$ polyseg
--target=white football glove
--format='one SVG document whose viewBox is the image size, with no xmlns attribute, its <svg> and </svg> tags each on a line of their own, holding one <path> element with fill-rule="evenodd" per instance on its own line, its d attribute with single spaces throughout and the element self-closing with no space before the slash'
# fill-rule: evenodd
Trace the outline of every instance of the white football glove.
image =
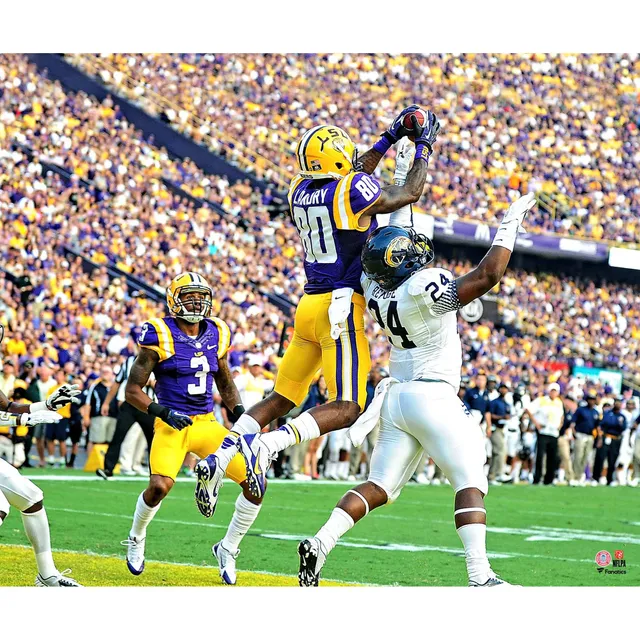
<svg viewBox="0 0 640 640">
<path fill-rule="evenodd" d="M 507 212 L 504 216 L 501 222 L 501 226 L 515 221 L 519 224 L 518 232 L 524 232 L 522 224 L 526 215 L 536 204 L 536 198 L 534 193 L 530 192 L 517 200 L 511 204 Z"/>
<path fill-rule="evenodd" d="M 405 137 L 399 141 L 396 147 L 396 165 L 394 175 L 394 184 L 401 186 L 405 184 L 407 175 L 412 165 L 412 161 L 415 149 L 415 146 Z"/>
<path fill-rule="evenodd" d="M 50 424 L 59 422 L 62 418 L 60 414 L 54 411 L 45 410 L 41 410 L 30 413 L 26 413 L 20 414 L 19 420 L 21 425 L 24 426 L 28 425 L 31 426 L 39 424 Z"/>
<path fill-rule="evenodd" d="M 81 391 L 78 385 L 74 384 L 62 384 L 51 396 L 47 398 L 45 402 L 47 409 L 54 411 L 58 410 L 70 403 L 80 404 L 80 400 L 76 396 L 80 395 Z"/>
</svg>

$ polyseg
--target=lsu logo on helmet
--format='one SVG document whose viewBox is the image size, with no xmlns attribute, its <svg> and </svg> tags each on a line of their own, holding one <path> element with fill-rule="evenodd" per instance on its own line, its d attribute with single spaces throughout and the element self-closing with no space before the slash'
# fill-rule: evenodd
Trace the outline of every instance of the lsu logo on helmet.
<svg viewBox="0 0 640 640">
<path fill-rule="evenodd" d="M 167 305 L 171 314 L 190 323 L 196 323 L 211 315 L 213 298 L 213 290 L 204 278 L 196 272 L 186 272 L 174 277 L 166 291 Z M 195 300 L 191 303 L 192 309 L 188 310 L 180 296 L 192 292 L 201 293 L 202 295 L 200 299 Z"/>
<path fill-rule="evenodd" d="M 301 176 L 306 179 L 325 179 L 332 178 L 338 180 L 347 175 L 354 169 L 357 162 L 357 150 L 353 142 L 345 131 L 338 127 L 327 125 L 319 125 L 305 132 L 297 146 L 296 152 Z"/>
</svg>

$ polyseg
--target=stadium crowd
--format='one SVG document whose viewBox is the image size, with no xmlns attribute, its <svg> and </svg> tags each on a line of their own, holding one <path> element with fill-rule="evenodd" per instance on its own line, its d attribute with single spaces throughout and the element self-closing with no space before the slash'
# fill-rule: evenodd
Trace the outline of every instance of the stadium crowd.
<svg viewBox="0 0 640 640">
<path fill-rule="evenodd" d="M 0 271 L 0 322 L 9 328 L 3 347 L 3 389 L 9 396 L 19 388 L 34 402 L 52 389 L 38 382 L 54 379 L 58 370 L 87 390 L 108 368 L 117 370 L 125 357 L 134 353 L 137 331 L 146 318 L 163 314 L 163 305 L 127 284 L 126 277 L 110 277 L 106 267 L 115 267 L 154 286 L 160 293 L 175 274 L 190 269 L 204 273 L 217 292 L 214 313 L 227 321 L 234 337 L 229 357 L 236 376 L 273 378 L 278 366 L 278 347 L 285 317 L 260 291 L 280 294 L 296 305 L 304 281 L 296 231 L 287 219 L 269 216 L 266 197 L 245 182 L 231 185 L 224 176 L 206 176 L 191 160 L 174 161 L 129 125 L 109 99 L 101 103 L 83 94 L 67 94 L 58 83 L 46 79 L 22 56 L 0 56 L 0 214 L 0 251 L 4 272 Z M 570 365 L 594 362 L 593 346 L 606 350 L 606 365 L 631 373 L 640 356 L 639 324 L 640 298 L 633 287 L 565 279 L 552 275 L 510 271 L 500 286 L 499 297 L 504 307 L 505 327 L 495 327 L 488 321 L 470 325 L 459 319 L 465 354 L 463 374 L 474 379 L 481 371 L 514 388 L 525 384 L 531 399 L 544 392 L 549 382 L 559 382 L 563 396 L 580 400 L 584 390 L 568 375 Z M 369 328 L 375 372 L 388 366 L 388 345 L 370 320 Z M 299 474 L 296 459 L 307 459 L 307 478 L 312 476 L 313 455 L 306 453 L 279 467 L 281 473 Z M 438 263 L 460 275 L 471 265 L 442 261 Z M 54 164 L 70 172 L 67 178 L 44 168 L 42 163 Z M 313 389 L 308 402 L 323 402 L 322 384 Z M 612 390 L 601 386 L 588 389 L 612 399 Z M 326 471 L 332 477 L 344 476 L 345 464 Z M 345 462 L 346 452 L 337 456 L 334 442 L 331 463 Z M 43 442 L 38 444 L 39 464 L 45 463 Z M 93 261 L 91 266 L 70 249 Z"/>
<path fill-rule="evenodd" d="M 97 74 L 103 82 L 197 141 L 210 141 L 220 154 L 220 135 L 240 141 L 227 157 L 231 160 L 246 146 L 274 164 L 255 169 L 262 175 L 280 166 L 285 177 L 295 172 L 295 145 L 302 131 L 326 119 L 346 129 L 362 147 L 371 144 L 402 103 L 418 102 L 437 112 L 446 133 L 431 164 L 428 187 L 420 205 L 430 212 L 456 217 L 473 217 L 496 224 L 512 189 L 532 190 L 550 195 L 558 205 L 550 212 L 541 207 L 528 220 L 528 229 L 620 242 L 640 242 L 640 198 L 635 171 L 640 159 L 640 57 L 636 54 L 447 54 L 413 55 L 365 54 L 105 54 L 101 56 L 69 55 L 67 59 L 87 72 Z M 387 160 L 387 171 L 393 168 L 392 155 Z"/>
</svg>

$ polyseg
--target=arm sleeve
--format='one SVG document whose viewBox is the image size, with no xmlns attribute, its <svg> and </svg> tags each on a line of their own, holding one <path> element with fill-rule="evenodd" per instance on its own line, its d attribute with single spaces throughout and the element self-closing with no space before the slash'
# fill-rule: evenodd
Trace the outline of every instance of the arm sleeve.
<svg viewBox="0 0 640 640">
<path fill-rule="evenodd" d="M 360 217 L 381 197 L 382 191 L 381 186 L 375 178 L 363 172 L 356 172 L 348 175 L 339 181 L 335 192 L 333 206 L 333 217 L 338 230 L 349 230 L 366 231 L 370 225 L 370 219 L 364 224 L 360 224 Z"/>
<path fill-rule="evenodd" d="M 433 316 L 439 317 L 449 312 L 455 312 L 462 307 L 458 297 L 457 285 L 452 273 L 446 270 L 433 268 L 422 270 L 412 277 L 409 286 L 410 295 L 421 297 L 423 306 L 427 308 Z"/>
<path fill-rule="evenodd" d="M 436 302 L 432 304 L 431 309 L 433 315 L 440 316 L 450 312 L 455 312 L 463 306 L 458 298 L 457 285 L 455 279 L 449 283 L 441 296 Z"/>
</svg>

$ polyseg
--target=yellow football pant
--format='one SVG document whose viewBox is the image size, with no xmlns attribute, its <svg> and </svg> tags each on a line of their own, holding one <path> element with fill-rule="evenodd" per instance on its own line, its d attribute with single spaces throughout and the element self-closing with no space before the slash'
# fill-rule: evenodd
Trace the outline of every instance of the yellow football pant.
<svg viewBox="0 0 640 640">
<path fill-rule="evenodd" d="M 328 311 L 332 297 L 330 293 L 303 296 L 296 311 L 293 337 L 285 353 L 278 372 L 275 387 L 276 392 L 298 405 L 303 402 L 308 392 L 309 386 L 317 371 L 321 368 L 328 388 L 330 401 L 345 400 L 356 402 L 363 410 L 366 400 L 366 383 L 371 364 L 369 346 L 364 329 L 365 298 L 358 293 L 353 296 L 350 316 L 347 321 L 347 331 L 343 331 L 338 339 L 331 338 Z"/>
<path fill-rule="evenodd" d="M 219 447 L 229 431 L 216 420 L 213 413 L 192 416 L 193 424 L 180 431 L 172 428 L 157 417 L 154 424 L 154 436 L 149 457 L 151 474 L 156 474 L 168 477 L 175 480 L 187 453 L 191 452 L 202 458 L 214 453 Z M 238 484 L 246 480 L 246 470 L 243 457 L 238 453 L 234 457 L 227 468 L 226 475 Z"/>
</svg>

